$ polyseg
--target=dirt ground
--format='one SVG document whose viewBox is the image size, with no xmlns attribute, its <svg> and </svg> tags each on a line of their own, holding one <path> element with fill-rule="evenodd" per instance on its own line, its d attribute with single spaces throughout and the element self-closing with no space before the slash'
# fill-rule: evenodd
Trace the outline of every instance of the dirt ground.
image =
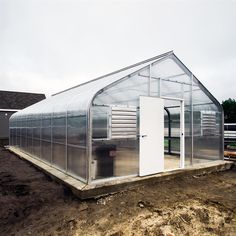
<svg viewBox="0 0 236 236">
<path fill-rule="evenodd" d="M 100 235 L 108 236 L 155 235 L 173 236 L 182 235 L 236 235 L 236 170 L 222 172 L 199 176 L 177 178 L 173 180 L 159 183 L 154 185 L 150 184 L 133 190 L 127 191 L 97 199 L 81 201 L 77 198 L 67 189 L 56 183 L 26 162 L 11 154 L 7 150 L 1 149 L 0 154 L 0 235 L 89 235 L 93 236 Z"/>
</svg>

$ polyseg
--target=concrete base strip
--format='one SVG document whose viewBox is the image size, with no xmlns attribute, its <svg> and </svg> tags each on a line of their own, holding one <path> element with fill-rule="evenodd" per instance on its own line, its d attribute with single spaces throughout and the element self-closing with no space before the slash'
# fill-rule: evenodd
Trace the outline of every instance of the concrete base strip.
<svg viewBox="0 0 236 236">
<path fill-rule="evenodd" d="M 58 182 L 63 184 L 70 188 L 75 195 L 82 199 L 93 198 L 122 191 L 129 189 L 137 188 L 139 186 L 144 185 L 150 183 L 156 183 L 172 179 L 178 177 L 190 176 L 201 175 L 231 169 L 234 164 L 233 162 L 220 160 L 203 163 L 188 167 L 184 169 L 180 169 L 169 171 L 164 172 L 153 175 L 141 177 L 138 176 L 134 177 L 121 178 L 117 179 L 115 178 L 105 182 L 99 181 L 95 181 L 88 185 L 73 177 L 31 156 L 14 147 L 7 147 L 7 149 L 21 158 L 28 161 L 33 164 L 33 165 Z"/>
</svg>

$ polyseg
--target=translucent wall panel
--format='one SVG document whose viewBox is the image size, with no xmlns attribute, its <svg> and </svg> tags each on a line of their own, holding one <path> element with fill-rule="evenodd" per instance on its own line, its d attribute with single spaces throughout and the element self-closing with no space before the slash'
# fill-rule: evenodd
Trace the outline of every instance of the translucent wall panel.
<svg viewBox="0 0 236 236">
<path fill-rule="evenodd" d="M 52 136 L 52 124 L 51 126 L 52 114 L 50 113 L 44 113 L 42 114 L 41 115 L 41 130 L 40 134 L 41 144 L 41 158 L 45 161 L 49 163 L 53 162 L 52 161 L 52 142 L 51 144 Z"/>
<path fill-rule="evenodd" d="M 221 127 L 222 120 L 221 116 L 222 114 L 218 107 L 207 95 L 199 85 L 198 85 L 195 80 L 194 84 L 193 95 L 193 147 L 194 147 L 193 151 L 194 163 L 197 163 L 206 161 L 217 160 L 221 159 L 222 134 L 221 130 L 222 126 Z M 203 114 L 206 114 L 210 112 L 212 114 L 211 121 L 204 119 Z M 203 129 L 207 126 L 211 126 L 211 132 L 206 133 Z M 213 118 L 213 123 L 212 121 Z"/>
<path fill-rule="evenodd" d="M 32 132 L 32 154 L 37 157 L 40 158 L 41 158 L 41 146 L 40 148 L 41 142 L 40 140 L 41 136 L 41 117 L 39 116 L 33 115 L 31 120 Z"/>
<path fill-rule="evenodd" d="M 138 159 L 139 154 L 138 151 L 139 149 L 138 144 L 138 140 L 130 140 L 124 139 L 126 140 L 108 140 L 100 141 L 98 140 L 93 142 L 93 152 L 92 173 L 93 179 L 107 178 L 112 177 L 116 177 L 132 175 L 137 175 L 139 170 L 138 169 L 139 162 Z"/>
<path fill-rule="evenodd" d="M 52 151 L 52 146 L 50 141 L 47 141 L 41 140 L 41 158 L 45 161 L 49 163 L 51 163 Z"/>
<path fill-rule="evenodd" d="M 192 143 L 191 126 L 191 111 L 189 106 L 185 106 L 185 165 L 188 166 L 192 164 Z"/>
<path fill-rule="evenodd" d="M 139 96 L 147 96 L 148 94 L 148 85 L 149 71 L 149 67 L 146 68 L 136 73 L 127 79 L 124 79 L 123 81 L 116 84 L 105 90 L 100 94 L 96 96 L 93 102 L 94 105 L 110 105 L 123 104 L 129 106 L 138 106 L 139 104 Z"/>
<path fill-rule="evenodd" d="M 152 77 L 152 81 L 151 81 L 154 86 L 151 90 L 154 96 L 155 94 L 158 95 L 161 93 L 161 96 L 177 98 L 182 98 L 186 95 L 184 95 L 186 89 L 185 87 L 190 85 L 190 79 L 188 75 L 184 72 L 182 68 L 181 68 L 170 58 L 167 59 L 160 62 L 154 63 L 153 62 L 152 69 L 152 73 L 151 71 Z M 159 85 L 160 83 L 160 87 L 159 89 Z"/>
<path fill-rule="evenodd" d="M 155 77 L 168 80 L 172 80 L 173 78 L 177 76 L 179 77 L 183 75 L 185 75 L 184 71 L 174 62 L 172 58 L 166 58 L 166 59 L 161 61 L 161 62 L 158 61 L 153 63 L 152 66 L 152 76 Z M 180 80 L 180 82 L 185 82 L 182 80 Z"/>
<path fill-rule="evenodd" d="M 192 132 L 191 128 L 192 124 L 191 115 L 191 78 L 186 75 L 185 79 L 185 84 L 183 84 L 181 89 L 183 94 L 184 102 L 184 106 L 185 130 L 185 165 L 188 166 L 192 164 L 192 144 L 191 146 L 192 140 Z M 187 79 L 188 77 L 188 81 L 187 83 Z"/>
<path fill-rule="evenodd" d="M 72 174 L 73 175 L 81 177 L 82 179 L 86 179 L 87 173 L 87 168 L 86 170 L 87 162 L 86 153 L 86 149 L 85 147 L 81 147 L 73 146 L 69 145 L 71 146 L 68 146 L 68 172 Z"/>
<path fill-rule="evenodd" d="M 110 110 L 108 105 L 106 106 L 98 106 L 98 105 L 92 107 L 92 118 L 93 116 L 92 123 L 92 138 L 95 139 L 107 139 L 108 137 L 109 116 Z"/>
<path fill-rule="evenodd" d="M 32 145 L 33 140 L 32 136 L 33 138 L 33 131 L 31 127 L 27 127 L 27 138 L 26 136 L 27 142 L 27 152 L 32 153 L 32 151 L 33 145 L 32 147 L 33 143 Z"/>
<path fill-rule="evenodd" d="M 39 158 L 41 157 L 41 142 L 38 138 L 38 141 L 37 139 L 33 139 L 32 144 L 33 144 L 32 153 L 33 155 Z"/>
<path fill-rule="evenodd" d="M 93 116 L 93 150 L 92 175 L 94 179 L 116 177 L 130 175 L 138 175 L 139 151 L 139 141 L 138 137 L 134 139 L 125 138 L 123 139 L 113 139 L 109 140 L 107 136 L 109 115 L 110 110 L 109 106 L 114 105 L 132 106 L 139 107 L 139 96 L 148 96 L 149 86 L 148 80 L 149 78 L 149 67 L 141 70 L 120 82 L 106 89 L 94 99 L 92 112 Z"/>
<path fill-rule="evenodd" d="M 54 143 L 52 145 L 52 164 L 62 170 L 65 170 L 66 168 L 66 145 L 62 144 Z"/>
<path fill-rule="evenodd" d="M 41 159 L 65 172 L 72 174 L 73 176 L 85 181 L 87 177 L 87 159 L 86 157 L 87 149 L 86 145 L 87 141 L 87 117 L 85 112 L 76 111 L 76 112 L 71 111 L 69 112 L 58 112 L 50 113 L 48 112 L 36 114 L 30 114 L 12 119 L 10 133 L 11 131 L 11 145 L 17 146 L 18 144 L 21 149 L 39 159 Z"/>
<path fill-rule="evenodd" d="M 86 147 L 87 133 L 87 118 L 86 113 L 83 112 L 79 113 L 74 113 L 70 112 L 72 113 L 68 113 L 67 123 L 68 133 L 68 141 L 67 139 L 68 144 L 80 146 Z"/>
<path fill-rule="evenodd" d="M 73 175 L 83 179 L 87 178 L 87 145 L 86 147 L 87 141 L 87 116 L 85 111 L 79 111 L 77 112 L 68 112 L 67 123 L 67 144 L 68 148 L 67 153 L 67 171 Z"/>
</svg>

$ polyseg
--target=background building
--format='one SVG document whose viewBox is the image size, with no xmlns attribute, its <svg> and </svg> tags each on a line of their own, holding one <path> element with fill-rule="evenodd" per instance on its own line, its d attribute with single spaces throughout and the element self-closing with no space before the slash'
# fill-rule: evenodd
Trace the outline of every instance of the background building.
<svg viewBox="0 0 236 236">
<path fill-rule="evenodd" d="M 12 114 L 29 106 L 46 98 L 44 94 L 29 93 L 23 92 L 4 91 L 0 91 L 0 145 L 4 145 L 8 144 L 9 134 L 9 118 L 10 118 Z"/>
</svg>

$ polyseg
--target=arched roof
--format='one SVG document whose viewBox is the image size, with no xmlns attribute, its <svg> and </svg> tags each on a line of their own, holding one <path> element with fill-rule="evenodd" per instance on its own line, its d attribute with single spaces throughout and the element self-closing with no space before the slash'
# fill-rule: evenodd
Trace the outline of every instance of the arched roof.
<svg viewBox="0 0 236 236">
<path fill-rule="evenodd" d="M 78 85 L 55 94 L 48 98 L 44 100 L 26 108 L 25 109 L 14 114 L 13 117 L 21 116 L 21 115 L 25 116 L 33 114 L 44 114 L 51 113 L 58 114 L 59 117 L 61 113 L 86 112 L 89 108 L 90 104 L 94 97 L 99 91 L 129 75 L 157 61 L 170 57 L 174 58 L 176 63 L 179 64 L 186 74 L 192 75 L 191 71 L 178 59 L 172 51 L 170 51 L 165 53 L 149 59 L 118 70 L 82 84 Z M 220 104 L 202 84 L 193 76 L 195 80 L 197 80 L 199 84 L 205 92 L 216 104 L 220 109 L 222 109 Z"/>
<path fill-rule="evenodd" d="M 72 112 L 78 110 L 82 111 L 86 111 L 96 93 L 105 87 L 142 68 L 152 63 L 153 62 L 161 59 L 167 57 L 172 54 L 172 51 L 165 53 L 149 59 L 132 65 L 100 77 L 82 84 L 78 85 L 55 94 L 48 98 L 40 102 L 26 108 L 25 109 L 14 114 L 15 118 L 17 116 L 34 114 L 47 113 L 54 112 L 52 113 L 68 112 Z"/>
</svg>

